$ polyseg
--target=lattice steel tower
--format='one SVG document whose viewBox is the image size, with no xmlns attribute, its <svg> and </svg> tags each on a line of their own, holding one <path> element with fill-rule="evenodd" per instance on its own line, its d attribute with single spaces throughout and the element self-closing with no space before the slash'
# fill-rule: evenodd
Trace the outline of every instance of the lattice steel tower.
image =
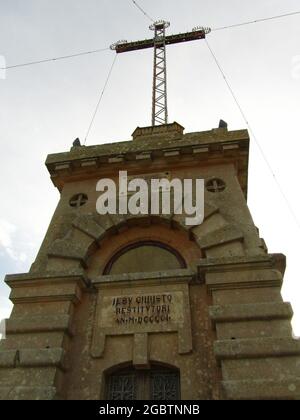
<svg viewBox="0 0 300 420">
<path fill-rule="evenodd" d="M 153 82 L 152 105 L 152 126 L 164 124 L 168 123 L 167 89 L 166 51 L 166 45 L 202 39 L 211 31 L 210 28 L 198 27 L 194 28 L 191 32 L 182 33 L 174 35 L 166 36 L 166 29 L 171 25 L 168 21 L 160 20 L 153 23 L 149 28 L 150 30 L 154 31 L 154 38 L 135 42 L 119 41 L 112 45 L 111 49 L 116 51 L 116 53 L 120 53 L 149 48 L 154 48 L 154 61 Z"/>
<path fill-rule="evenodd" d="M 170 22 L 159 21 L 151 25 L 149 29 L 154 30 L 154 59 L 153 82 L 152 107 L 152 126 L 159 124 L 167 124 L 168 122 L 167 91 L 167 80 L 166 57 L 166 41 L 165 30 L 170 26 Z"/>
</svg>

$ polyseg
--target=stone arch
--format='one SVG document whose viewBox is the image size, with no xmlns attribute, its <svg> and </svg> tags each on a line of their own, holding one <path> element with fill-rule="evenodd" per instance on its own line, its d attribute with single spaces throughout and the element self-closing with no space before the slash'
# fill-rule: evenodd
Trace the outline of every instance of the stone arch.
<svg viewBox="0 0 300 420">
<path fill-rule="evenodd" d="M 227 222 L 216 206 L 206 202 L 204 220 L 202 224 L 195 226 L 187 226 L 185 223 L 185 215 L 162 215 L 156 216 L 108 215 L 102 216 L 92 213 L 79 216 L 73 220 L 71 227 L 66 236 L 53 242 L 48 251 L 48 256 L 50 261 L 62 259 L 74 262 L 67 269 L 81 267 L 86 268 L 87 264 L 87 260 L 94 251 L 101 246 L 101 242 L 106 238 L 119 233 L 131 226 L 140 224 L 145 225 L 149 225 L 159 223 L 164 223 L 172 229 L 175 228 L 184 230 L 189 236 L 191 240 L 194 240 L 204 253 L 204 256 L 240 256 L 245 254 L 243 245 L 244 235 L 242 231 L 235 226 Z M 57 264 L 49 264 L 48 269 L 53 270 Z"/>
<path fill-rule="evenodd" d="M 134 366 L 133 361 L 131 360 L 127 360 L 127 359 L 123 361 L 116 364 L 116 363 L 111 362 L 103 371 L 103 375 L 109 375 L 123 369 Z M 171 365 L 169 361 L 158 358 L 157 358 L 149 361 L 150 366 L 160 366 L 163 368 L 176 370 L 180 371 L 180 367 L 175 360 L 173 360 Z"/>
</svg>

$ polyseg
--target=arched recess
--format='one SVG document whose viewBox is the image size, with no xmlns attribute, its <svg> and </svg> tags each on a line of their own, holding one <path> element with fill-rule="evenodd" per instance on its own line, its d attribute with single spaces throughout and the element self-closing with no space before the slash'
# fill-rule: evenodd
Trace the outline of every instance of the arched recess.
<svg viewBox="0 0 300 420">
<path fill-rule="evenodd" d="M 48 255 L 49 259 L 47 269 L 53 271 L 61 271 L 61 259 L 67 260 L 71 263 L 65 265 L 67 270 L 73 269 L 78 269 L 79 266 L 86 267 L 88 258 L 101 246 L 102 242 L 111 236 L 119 234 L 125 229 L 139 225 L 145 225 L 149 226 L 157 224 L 163 224 L 170 229 L 177 229 L 185 231 L 190 239 L 196 243 L 203 252 L 203 257 L 208 256 L 216 257 L 233 256 L 240 256 L 245 254 L 243 243 L 244 239 L 244 234 L 239 228 L 232 224 L 228 223 L 215 205 L 206 203 L 204 220 L 202 224 L 195 226 L 189 226 L 185 225 L 185 215 L 155 216 L 119 216 L 88 214 L 82 215 L 75 218 L 69 231 L 63 239 L 58 239 L 53 242 L 48 251 Z"/>
<path fill-rule="evenodd" d="M 137 272 L 158 271 L 172 269 L 186 268 L 187 264 L 181 254 L 177 250 L 162 242 L 151 240 L 144 241 L 146 240 L 129 244 L 115 253 L 106 265 L 103 272 L 104 275 L 113 274 L 119 274 Z"/>
<path fill-rule="evenodd" d="M 163 401 L 180 400 L 180 370 L 172 366 L 152 362 L 147 370 L 135 369 L 132 364 L 124 364 L 112 367 L 104 373 L 104 386 L 103 395 L 106 400 L 159 400 Z"/>
</svg>

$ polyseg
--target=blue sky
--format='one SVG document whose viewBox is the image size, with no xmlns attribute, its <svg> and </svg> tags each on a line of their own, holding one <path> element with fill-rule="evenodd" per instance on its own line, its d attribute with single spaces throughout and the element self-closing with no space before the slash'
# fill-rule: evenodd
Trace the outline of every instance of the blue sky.
<svg viewBox="0 0 300 420">
<path fill-rule="evenodd" d="M 0 318 L 9 315 L 8 288 L 2 283 L 5 273 L 27 272 L 33 261 L 47 228 L 59 197 L 50 180 L 44 164 L 47 154 L 68 150 L 76 137 L 84 138 L 93 112 L 114 56 L 112 51 L 67 60 L 9 70 L 0 76 L 0 124 L 1 162 L 0 169 L 1 191 L 0 230 Z M 212 33 L 207 38 L 218 58 L 295 213 L 300 215 L 300 205 L 297 169 L 300 151 L 299 130 L 300 98 L 300 15 Z M 129 0 L 4 0 L 0 0 L 0 62 L 9 65 L 106 47 L 120 39 L 135 40 L 150 37 L 149 22 Z M 220 118 L 227 120 L 230 129 L 247 128 L 204 42 L 199 42 L 168 47 L 168 92 L 170 121 L 176 120 L 186 128 L 186 132 L 206 130 L 216 127 Z M 149 126 L 151 117 L 152 50 L 122 55 L 118 58 L 87 144 L 129 140 L 136 126 Z M 295 332 L 300 336 L 300 297 L 298 255 L 300 229 L 291 215 L 257 146 L 252 139 L 249 173 L 249 206 L 255 221 L 271 252 L 281 252 L 287 255 L 287 269 L 283 291 L 284 299 L 292 302 L 295 311 L 294 324 Z M 237 0 L 139 0 L 140 5 L 155 19 L 163 18 L 171 22 L 169 33 L 183 32 L 199 25 L 217 27 L 294 11 L 300 8 L 299 0 L 254 0 L 248 3 Z"/>
</svg>

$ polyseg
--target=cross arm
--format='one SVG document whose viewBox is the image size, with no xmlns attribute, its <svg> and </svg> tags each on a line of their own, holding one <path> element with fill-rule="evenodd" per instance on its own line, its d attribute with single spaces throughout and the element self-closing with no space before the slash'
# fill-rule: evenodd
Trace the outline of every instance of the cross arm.
<svg viewBox="0 0 300 420">
<path fill-rule="evenodd" d="M 197 40 L 205 38 L 206 34 L 205 29 L 201 30 L 198 30 L 190 32 L 182 33 L 174 35 L 170 35 L 165 37 L 165 44 L 167 45 L 185 42 Z M 146 39 L 141 41 L 129 42 L 117 43 L 114 47 L 116 53 L 121 53 L 154 47 L 156 41 L 152 38 L 153 39 Z"/>
<path fill-rule="evenodd" d="M 204 39 L 206 35 L 204 30 L 198 30 L 196 31 L 182 33 L 174 35 L 171 35 L 166 37 L 166 43 L 167 45 L 172 44 L 186 42 L 202 39 Z"/>
<path fill-rule="evenodd" d="M 151 39 L 147 39 L 140 41 L 128 42 L 124 43 L 116 44 L 115 48 L 116 53 L 120 53 L 150 48 L 154 47 L 154 42 L 153 38 Z"/>
</svg>

